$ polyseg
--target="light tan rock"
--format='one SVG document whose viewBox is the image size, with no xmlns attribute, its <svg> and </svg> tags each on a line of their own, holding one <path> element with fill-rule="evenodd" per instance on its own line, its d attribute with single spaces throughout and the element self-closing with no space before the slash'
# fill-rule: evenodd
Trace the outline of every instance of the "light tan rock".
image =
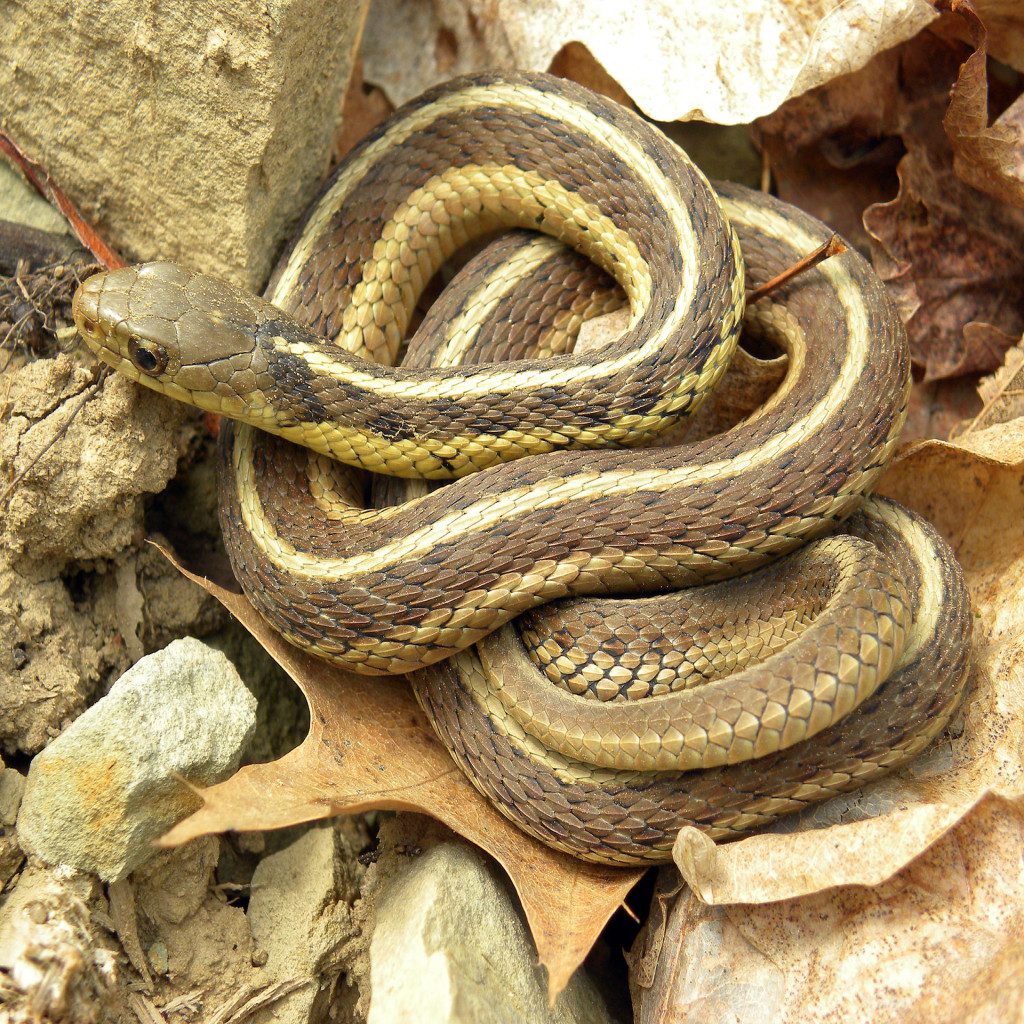
<svg viewBox="0 0 1024 1024">
<path fill-rule="evenodd" d="M 369 951 L 370 971 L 369 1024 L 591 1024 L 605 1024 L 613 1019 L 586 970 L 579 970 L 552 1007 L 548 1007 L 545 978 L 536 964 L 536 952 L 508 889 L 497 880 L 482 855 L 462 842 L 446 842 L 419 856 L 411 856 L 376 892 Z"/>
<path fill-rule="evenodd" d="M 196 1020 L 211 1020 L 219 1008 L 244 992 L 259 990 L 266 984 L 266 973 L 253 965 L 253 944 L 243 908 L 232 904 L 236 890 L 219 888 L 217 872 L 221 841 L 218 837 L 202 837 L 184 846 L 161 852 L 134 872 L 128 881 L 133 888 L 137 935 L 148 971 L 158 980 L 157 987 L 161 1002 L 184 993 L 200 991 L 203 1012 Z"/>
<path fill-rule="evenodd" d="M 5 767 L 0 758 L 0 891 L 4 888 L 20 867 L 24 859 L 22 852 L 17 843 L 14 828 L 25 785 L 25 777 L 14 768 Z"/>
<path fill-rule="evenodd" d="M 354 832 L 352 828 L 314 827 L 285 848 L 262 859 L 254 872 L 247 918 L 255 945 L 266 958 L 265 970 L 278 983 L 300 982 L 304 984 L 253 1017 L 253 1024 L 301 1024 L 320 1019 L 343 967 L 343 958 L 338 955 L 345 943 L 352 938 L 354 926 L 351 905 L 357 893 L 357 880 L 362 871 L 355 858 L 356 852 L 349 841 Z"/>
<path fill-rule="evenodd" d="M 110 242 L 131 258 L 179 258 L 198 268 L 256 288 L 265 278 L 280 242 L 312 196 L 325 169 L 330 139 L 363 17 L 363 0 L 324 4 L 316 0 L 273 0 L 265 4 L 225 4 L 210 0 L 172 0 L 155 7 L 125 0 L 74 6 L 63 0 L 5 6 L 0 91 L 4 99 L 0 127 L 46 168 Z"/>
</svg>

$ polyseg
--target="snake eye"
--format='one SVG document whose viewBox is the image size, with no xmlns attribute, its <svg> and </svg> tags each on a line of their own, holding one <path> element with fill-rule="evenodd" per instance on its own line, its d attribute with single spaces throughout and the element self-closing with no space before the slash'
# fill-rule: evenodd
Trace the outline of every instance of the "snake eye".
<svg viewBox="0 0 1024 1024">
<path fill-rule="evenodd" d="M 160 374 L 166 367 L 168 359 L 165 349 L 157 343 L 136 338 L 130 338 L 128 348 L 128 353 L 131 360 L 137 369 L 146 374 L 152 376 Z"/>
</svg>

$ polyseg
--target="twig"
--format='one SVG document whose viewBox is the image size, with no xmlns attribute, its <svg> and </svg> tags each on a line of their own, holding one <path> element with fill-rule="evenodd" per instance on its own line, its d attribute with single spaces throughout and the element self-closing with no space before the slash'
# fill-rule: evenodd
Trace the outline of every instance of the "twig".
<svg viewBox="0 0 1024 1024">
<path fill-rule="evenodd" d="M 620 907 L 638 926 L 641 922 L 640 919 L 636 912 L 631 908 L 626 900 L 622 900 Z"/>
<path fill-rule="evenodd" d="M 153 992 L 153 982 L 139 936 L 134 893 L 130 877 L 108 884 L 108 902 L 115 931 L 130 962 L 139 973 L 142 979 L 144 990 L 147 994 Z"/>
<path fill-rule="evenodd" d="M 8 135 L 0 131 L 0 150 L 25 176 L 41 196 L 54 205 L 63 215 L 82 244 L 108 269 L 117 269 L 126 265 L 125 261 L 107 244 L 89 224 L 59 186 L 55 184 L 46 171 L 38 164 L 27 157 Z"/>
<path fill-rule="evenodd" d="M 804 257 L 769 281 L 748 293 L 746 298 L 747 304 L 752 304 L 775 290 L 782 285 L 801 273 L 819 264 L 828 258 L 847 252 L 848 246 L 834 233 L 829 239 Z"/>
<path fill-rule="evenodd" d="M 262 988 L 251 986 L 242 990 L 220 1007 L 209 1020 L 208 1024 L 241 1024 L 259 1010 L 270 1005 L 296 990 L 310 984 L 315 984 L 316 978 L 311 977 L 274 983 Z"/>
<path fill-rule="evenodd" d="M 0 341 L 0 351 L 6 351 L 8 341 L 16 336 L 21 327 L 29 321 L 34 311 L 34 306 L 21 315 L 18 320 L 12 323 Z M 14 357 L 17 349 L 17 343 L 16 341 L 2 367 L 0 367 L 0 373 L 5 371 Z"/>
<path fill-rule="evenodd" d="M 195 988 L 176 997 L 163 1004 L 162 1011 L 167 1014 L 182 1012 L 188 1014 L 195 1014 L 203 1004 L 203 989 Z"/>
<path fill-rule="evenodd" d="M 139 1024 L 167 1024 L 167 1019 L 146 995 L 134 992 L 128 992 L 128 1001 L 131 1008 L 138 1020 Z"/>
</svg>

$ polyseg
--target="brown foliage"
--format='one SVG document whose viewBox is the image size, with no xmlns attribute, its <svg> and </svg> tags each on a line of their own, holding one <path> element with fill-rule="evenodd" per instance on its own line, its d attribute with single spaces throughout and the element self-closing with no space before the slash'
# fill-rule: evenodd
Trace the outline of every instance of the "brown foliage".
<svg viewBox="0 0 1024 1024">
<path fill-rule="evenodd" d="M 915 361 L 928 381 L 994 370 L 1024 329 L 1024 279 L 1017 271 L 1018 256 L 1024 243 L 1024 211 L 1006 203 L 1009 195 L 1019 195 L 1019 102 L 1014 102 L 992 128 L 987 127 L 988 104 L 1000 105 L 1018 91 L 1014 75 L 1004 82 L 987 71 L 984 28 L 969 3 L 959 2 L 940 21 L 901 46 L 878 55 L 861 70 L 835 80 L 792 101 L 757 124 L 757 133 L 772 167 L 780 196 L 806 209 L 843 231 L 862 249 L 868 248 L 906 323 Z M 975 49 L 959 39 L 963 33 L 971 34 Z"/>
</svg>

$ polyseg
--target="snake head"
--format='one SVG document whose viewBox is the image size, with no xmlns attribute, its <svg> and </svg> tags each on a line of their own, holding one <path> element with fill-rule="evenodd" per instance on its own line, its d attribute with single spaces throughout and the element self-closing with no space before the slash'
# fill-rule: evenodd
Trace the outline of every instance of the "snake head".
<svg viewBox="0 0 1024 1024">
<path fill-rule="evenodd" d="M 266 303 L 216 279 L 186 269 L 172 262 L 155 262 L 96 274 L 84 281 L 73 298 L 72 311 L 76 326 L 89 347 L 110 366 L 169 396 L 208 410 L 238 417 L 250 411 L 250 397 L 258 393 L 267 363 L 257 342 L 257 331 L 274 309 Z"/>
</svg>

